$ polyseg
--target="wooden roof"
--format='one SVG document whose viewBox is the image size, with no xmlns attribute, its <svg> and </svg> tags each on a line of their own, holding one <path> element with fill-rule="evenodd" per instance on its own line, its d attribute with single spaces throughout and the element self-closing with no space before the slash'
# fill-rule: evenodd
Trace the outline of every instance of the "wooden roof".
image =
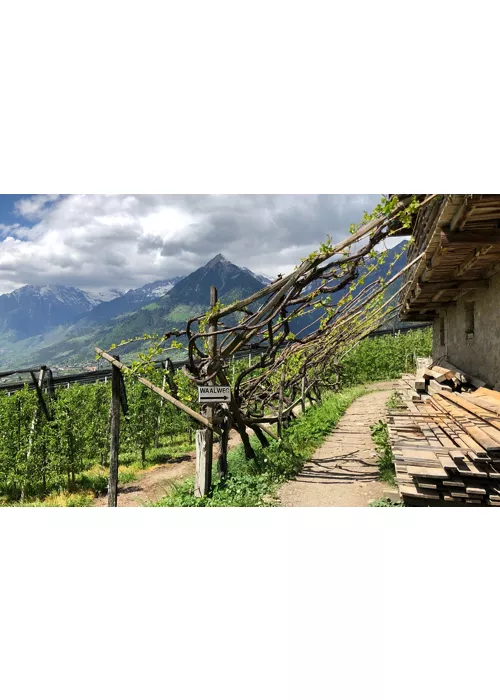
<svg viewBox="0 0 500 700">
<path fill-rule="evenodd" d="M 443 305 L 454 303 L 470 290 L 487 287 L 491 276 L 500 270 L 500 195 L 479 195 L 440 195 L 419 211 L 412 226 L 412 242 L 407 253 L 409 262 L 424 253 L 419 262 L 409 270 L 401 296 L 401 318 L 408 321 L 432 319 Z"/>
</svg>

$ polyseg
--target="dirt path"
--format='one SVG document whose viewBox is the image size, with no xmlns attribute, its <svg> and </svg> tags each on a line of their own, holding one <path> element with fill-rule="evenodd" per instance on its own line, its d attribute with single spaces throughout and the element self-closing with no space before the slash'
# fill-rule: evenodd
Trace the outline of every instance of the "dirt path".
<svg viewBox="0 0 500 700">
<path fill-rule="evenodd" d="M 195 450 L 180 458 L 173 460 L 166 464 L 157 466 L 141 474 L 138 479 L 118 487 L 118 507 L 139 507 L 158 500 L 167 495 L 174 483 L 195 475 Z M 229 449 L 241 443 L 240 435 L 232 430 L 228 444 Z M 95 499 L 94 507 L 107 507 L 107 495 Z M 214 445 L 213 459 L 216 464 L 218 446 Z"/>
<path fill-rule="evenodd" d="M 392 392 L 397 386 L 397 382 L 385 382 L 369 386 L 377 391 L 356 400 L 349 408 L 335 429 L 304 467 L 295 480 L 287 482 L 279 491 L 278 498 L 283 506 L 366 506 L 373 499 L 381 498 L 387 485 L 378 480 L 377 456 L 374 443 L 371 438 L 370 426 L 386 415 L 386 404 Z"/>
</svg>

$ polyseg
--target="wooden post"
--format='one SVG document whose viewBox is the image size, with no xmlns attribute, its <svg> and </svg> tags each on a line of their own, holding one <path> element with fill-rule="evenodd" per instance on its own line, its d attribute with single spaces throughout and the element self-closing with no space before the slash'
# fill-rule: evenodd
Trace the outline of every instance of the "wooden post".
<svg viewBox="0 0 500 700">
<path fill-rule="evenodd" d="M 108 507 L 117 507 L 118 471 L 119 449 L 120 419 L 120 379 L 121 371 L 113 365 L 112 372 L 111 420 L 110 437 L 110 459 L 108 489 Z M 119 356 L 115 356 L 115 359 L 119 360 Z"/>
<path fill-rule="evenodd" d="M 285 368 L 285 365 L 283 365 L 280 384 L 279 391 L 279 399 L 278 422 L 277 426 L 278 434 L 279 439 L 282 437 L 283 423 L 283 416 L 284 394 Z"/>
<path fill-rule="evenodd" d="M 228 443 L 232 420 L 228 417 L 224 422 L 220 439 L 218 461 L 218 474 L 221 480 L 226 479 L 228 470 L 227 459 Z"/>
<path fill-rule="evenodd" d="M 306 409 L 305 398 L 305 384 L 306 380 L 305 375 L 302 377 L 301 384 L 301 408 L 303 413 L 304 413 Z"/>
<path fill-rule="evenodd" d="M 195 486 L 194 493 L 195 497 L 201 497 L 209 493 L 211 485 L 211 480 L 209 477 L 209 473 L 211 476 L 211 463 L 209 468 L 207 461 L 208 454 L 207 449 L 207 436 L 212 432 L 207 429 L 202 429 L 195 432 L 196 450 L 196 463 Z"/>
<path fill-rule="evenodd" d="M 37 381 L 33 373 L 31 375 L 35 384 L 35 388 L 37 392 L 39 402 L 36 406 L 31 424 L 28 449 L 27 454 L 27 459 L 30 460 L 34 435 L 39 416 L 40 406 L 43 406 L 45 414 L 48 418 L 48 412 L 43 399 L 42 390 L 45 374 L 45 367 L 41 367 Z"/>
<path fill-rule="evenodd" d="M 157 424 L 157 428 L 154 443 L 154 447 L 157 448 L 159 447 L 159 435 L 161 427 L 161 414 L 164 403 L 163 396 L 160 400 L 160 410 L 158 416 Z M 163 363 L 163 368 L 164 372 L 162 384 L 162 391 L 165 391 L 166 383 L 167 360 Z"/>
<path fill-rule="evenodd" d="M 212 482 L 213 442 L 213 431 L 208 428 L 196 431 L 196 465 L 195 486 L 194 493 L 195 497 L 201 497 L 209 494 L 211 488 Z M 217 336 L 209 336 L 208 344 L 209 356 L 214 360 L 217 350 Z M 201 412 L 210 423 L 213 424 L 214 408 L 210 405 L 206 405 Z M 213 286 L 210 287 L 210 308 L 213 309 L 217 303 L 218 298 L 217 289 Z M 217 330 L 217 321 L 211 321 L 208 325 L 208 332 L 211 333 Z M 215 385 L 215 381 L 211 380 L 208 385 Z"/>
<path fill-rule="evenodd" d="M 45 367 L 41 367 L 37 381 L 33 372 L 30 373 L 34 382 L 38 400 L 38 403 L 34 411 L 30 429 L 28 449 L 27 452 L 27 478 L 29 482 L 31 471 L 29 462 L 32 450 L 34 437 L 38 420 L 41 405 L 44 409 L 45 414 L 48 419 L 48 412 L 43 398 L 42 389 L 45 373 Z M 21 501 L 24 501 L 25 493 L 25 483 L 23 483 L 21 490 Z"/>
<path fill-rule="evenodd" d="M 53 399 L 55 395 L 54 383 L 52 370 L 48 368 L 47 371 L 47 393 L 50 398 Z"/>
</svg>

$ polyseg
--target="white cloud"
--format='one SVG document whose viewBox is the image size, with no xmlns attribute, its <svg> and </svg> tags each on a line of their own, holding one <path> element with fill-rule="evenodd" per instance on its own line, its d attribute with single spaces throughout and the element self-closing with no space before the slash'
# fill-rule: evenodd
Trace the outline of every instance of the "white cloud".
<svg viewBox="0 0 500 700">
<path fill-rule="evenodd" d="M 36 219 L 40 217 L 46 205 L 55 201 L 60 197 L 59 193 L 55 195 L 35 195 L 31 197 L 18 200 L 15 204 L 15 211 L 26 219 Z"/>
<path fill-rule="evenodd" d="M 0 231 L 5 238 L 0 239 L 0 294 L 25 284 L 68 284 L 95 291 L 115 288 L 128 289 L 156 280 L 189 273 L 220 251 L 234 263 L 271 276 L 279 272 L 286 273 L 330 235 L 337 241 L 347 235 L 350 224 L 359 222 L 365 210 L 371 210 L 379 200 L 379 195 L 38 195 L 17 200 L 15 209 L 30 225 L 0 226 Z"/>
</svg>

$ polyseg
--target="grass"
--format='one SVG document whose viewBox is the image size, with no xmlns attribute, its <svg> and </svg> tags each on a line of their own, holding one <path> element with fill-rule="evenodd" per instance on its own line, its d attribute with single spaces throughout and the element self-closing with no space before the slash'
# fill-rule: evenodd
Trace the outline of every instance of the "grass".
<svg viewBox="0 0 500 700">
<path fill-rule="evenodd" d="M 68 491 L 61 491 L 56 493 L 55 492 L 43 499 L 26 500 L 25 502 L 5 502 L 3 505 L 11 507 L 88 507 L 93 505 L 94 500 L 94 496 L 92 492 L 69 493 Z"/>
<path fill-rule="evenodd" d="M 392 486 L 396 486 L 395 477 L 395 473 L 394 458 L 390 444 L 387 424 L 380 419 L 377 423 L 371 426 L 371 430 L 372 438 L 376 446 L 379 460 L 380 479 Z M 391 410 L 396 409 L 400 406 L 400 398 L 398 393 L 394 392 L 390 397 L 387 403 L 387 407 Z"/>
<path fill-rule="evenodd" d="M 401 408 L 403 402 L 400 393 L 396 391 L 392 393 L 387 403 L 387 406 L 389 410 L 396 410 L 400 408 Z"/>
<path fill-rule="evenodd" d="M 298 416 L 283 433 L 283 438 L 279 441 L 273 441 L 265 450 L 254 436 L 251 441 L 256 455 L 255 460 L 246 460 L 242 446 L 238 446 L 228 453 L 228 469 L 229 475 L 226 481 L 221 482 L 216 479 L 210 497 L 197 498 L 193 496 L 194 480 L 190 478 L 174 486 L 172 492 L 153 505 L 160 507 L 257 507 L 277 505 L 273 501 L 280 485 L 297 474 L 324 439 L 333 429 L 352 402 L 367 391 L 362 387 L 353 387 L 336 394 L 327 394 L 321 403 L 308 408 L 305 413 Z"/>
<path fill-rule="evenodd" d="M 387 424 L 381 420 L 371 426 L 371 430 L 372 438 L 376 446 L 379 459 L 379 463 L 380 479 L 394 487 L 395 485 L 395 471 L 392 451 L 389 442 Z"/>
<path fill-rule="evenodd" d="M 404 507 L 404 503 L 395 503 L 391 501 L 388 499 L 378 499 L 373 501 L 368 505 L 371 507 Z"/>
</svg>

